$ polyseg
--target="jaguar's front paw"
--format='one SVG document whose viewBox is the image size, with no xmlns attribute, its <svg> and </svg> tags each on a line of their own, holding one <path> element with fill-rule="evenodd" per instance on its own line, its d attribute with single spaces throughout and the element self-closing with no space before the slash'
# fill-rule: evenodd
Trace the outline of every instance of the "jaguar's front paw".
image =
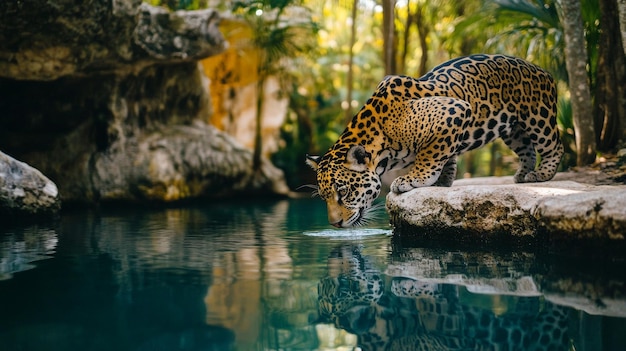
<svg viewBox="0 0 626 351">
<path fill-rule="evenodd" d="M 517 183 L 524 183 L 528 182 L 526 179 L 528 172 L 523 172 L 518 170 L 514 176 L 514 182 Z"/>
<path fill-rule="evenodd" d="M 532 171 L 525 175 L 524 180 L 524 182 L 529 183 L 537 182 L 540 181 L 538 174 L 534 171 Z"/>
<path fill-rule="evenodd" d="M 394 193 L 402 193 L 407 192 L 415 188 L 416 187 L 412 185 L 410 180 L 404 177 L 397 177 L 392 183 L 390 187 L 390 190 Z"/>
<path fill-rule="evenodd" d="M 540 181 L 538 177 L 538 175 L 535 171 L 532 171 L 528 172 L 519 172 L 515 174 L 514 179 L 515 183 L 532 183 Z"/>
</svg>

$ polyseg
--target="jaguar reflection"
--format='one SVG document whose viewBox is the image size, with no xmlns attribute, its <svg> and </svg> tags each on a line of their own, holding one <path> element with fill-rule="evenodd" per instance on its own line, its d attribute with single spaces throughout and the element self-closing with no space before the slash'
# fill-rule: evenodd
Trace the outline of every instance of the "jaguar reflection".
<svg viewBox="0 0 626 351">
<path fill-rule="evenodd" d="M 568 350 L 571 342 L 568 331 L 568 310 L 544 300 L 541 296 L 509 296 L 476 294 L 471 292 L 464 286 L 386 275 L 374 266 L 358 245 L 341 245 L 332 252 L 328 261 L 329 275 L 320 281 L 318 287 L 318 305 L 321 321 L 332 324 L 357 336 L 359 348 L 366 350 Z"/>
</svg>

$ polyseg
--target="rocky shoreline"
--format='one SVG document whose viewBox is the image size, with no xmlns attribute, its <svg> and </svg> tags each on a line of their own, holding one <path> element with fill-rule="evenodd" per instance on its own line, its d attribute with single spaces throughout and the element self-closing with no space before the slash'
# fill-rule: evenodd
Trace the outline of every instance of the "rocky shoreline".
<svg viewBox="0 0 626 351">
<path fill-rule="evenodd" d="M 416 189 L 403 194 L 387 194 L 387 207 L 391 222 L 399 235 L 430 240 L 451 241 L 509 242 L 525 243 L 533 241 L 552 242 L 584 242 L 590 239 L 603 245 L 625 245 L 626 228 L 626 185 L 596 185 L 567 180 L 568 174 L 559 174 L 554 180 L 544 183 L 514 184 L 512 177 L 491 177 L 457 180 L 451 188 L 432 187 Z"/>
</svg>

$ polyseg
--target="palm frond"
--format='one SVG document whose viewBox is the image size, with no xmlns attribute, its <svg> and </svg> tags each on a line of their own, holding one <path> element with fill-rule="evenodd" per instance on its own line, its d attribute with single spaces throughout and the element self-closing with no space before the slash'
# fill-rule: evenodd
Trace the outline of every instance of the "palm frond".
<svg viewBox="0 0 626 351">
<path fill-rule="evenodd" d="M 497 10 L 500 15 L 507 16 L 511 22 L 521 17 L 530 20 L 534 19 L 543 23 L 549 27 L 555 28 L 560 27 L 560 23 L 557 10 L 552 1 L 547 2 L 540 0 L 494 0 L 494 2 L 497 6 Z"/>
</svg>

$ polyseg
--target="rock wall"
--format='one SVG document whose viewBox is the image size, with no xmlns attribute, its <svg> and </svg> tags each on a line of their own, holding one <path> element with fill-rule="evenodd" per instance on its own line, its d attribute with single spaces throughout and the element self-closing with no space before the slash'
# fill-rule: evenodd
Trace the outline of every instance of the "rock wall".
<svg viewBox="0 0 626 351">
<path fill-rule="evenodd" d="M 154 200 L 167 202 L 191 198 L 224 196 L 237 192 L 284 193 L 288 191 L 280 172 L 267 161 L 255 173 L 250 168 L 251 152 L 205 123 L 211 111 L 206 79 L 198 65 L 198 60 L 221 52 L 226 44 L 218 29 L 219 17 L 213 10 L 171 12 L 132 0 L 100 0 L 84 3 L 38 0 L 30 2 L 0 2 L 0 97 L 0 149 L 40 170 L 56 183 L 62 199 L 69 202 L 130 201 Z"/>
<path fill-rule="evenodd" d="M 211 10 L 170 13 L 164 9 L 144 4 L 139 0 L 97 0 L 85 2 L 66 0 L 51 1 L 41 0 L 0 2 L 0 76 L 22 80 L 50 80 L 72 75 L 88 76 L 108 71 L 127 73 L 141 66 L 162 62 L 190 61 L 200 59 L 221 52 L 224 47 L 224 40 L 218 28 L 219 15 Z"/>
</svg>

